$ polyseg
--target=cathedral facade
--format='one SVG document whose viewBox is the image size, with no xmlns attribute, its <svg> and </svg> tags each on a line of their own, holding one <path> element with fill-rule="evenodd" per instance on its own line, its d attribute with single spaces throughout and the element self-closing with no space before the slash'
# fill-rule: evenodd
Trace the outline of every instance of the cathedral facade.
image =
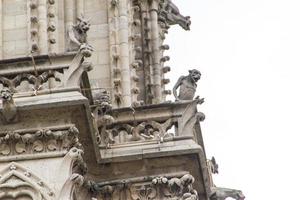
<svg viewBox="0 0 300 200">
<path fill-rule="evenodd" d="M 170 59 L 165 53 L 170 48 L 164 42 L 170 27 L 174 25 L 182 27 L 183 31 L 190 31 L 191 19 L 183 14 L 171 0 L 0 0 L 0 165 L 0 200 L 168 200 L 224 200 L 228 197 L 241 200 L 245 198 L 241 191 L 215 187 L 211 175 L 217 172 L 217 165 L 214 159 L 207 160 L 200 125 L 206 116 L 198 110 L 203 102 L 195 93 L 201 74 L 197 69 L 188 71 L 186 76 L 181 76 L 172 91 L 164 89 L 169 82 L 166 74 L 172 69 L 164 64 Z M 166 96 L 174 93 L 176 102 L 166 101 Z"/>
</svg>

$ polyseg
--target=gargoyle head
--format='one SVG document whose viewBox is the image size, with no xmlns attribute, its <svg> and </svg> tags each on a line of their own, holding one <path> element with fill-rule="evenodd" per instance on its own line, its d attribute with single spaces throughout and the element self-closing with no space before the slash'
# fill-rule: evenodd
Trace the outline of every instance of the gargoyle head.
<svg viewBox="0 0 300 200">
<path fill-rule="evenodd" d="M 201 77 L 201 74 L 199 70 L 195 69 L 191 70 L 189 70 L 189 75 L 192 80 L 196 83 Z"/>
<path fill-rule="evenodd" d="M 236 191 L 236 195 L 235 199 L 240 200 L 244 200 L 245 198 L 244 193 L 243 195 L 242 191 L 238 190 Z"/>
<path fill-rule="evenodd" d="M 188 31 L 189 29 L 190 31 L 191 19 L 190 21 L 190 16 L 187 16 L 183 18 L 185 19 L 180 23 L 180 25 L 183 29 Z"/>
<path fill-rule="evenodd" d="M 0 96 L 2 100 L 3 98 L 3 101 L 11 101 L 12 99 L 13 93 L 10 89 L 6 88 L 2 89 L 0 92 Z"/>
<path fill-rule="evenodd" d="M 78 29 L 82 32 L 85 33 L 90 29 L 90 24 L 91 26 L 90 21 L 90 19 L 86 19 L 82 14 L 81 17 L 78 17 L 77 20 L 78 21 L 76 27 Z"/>
</svg>

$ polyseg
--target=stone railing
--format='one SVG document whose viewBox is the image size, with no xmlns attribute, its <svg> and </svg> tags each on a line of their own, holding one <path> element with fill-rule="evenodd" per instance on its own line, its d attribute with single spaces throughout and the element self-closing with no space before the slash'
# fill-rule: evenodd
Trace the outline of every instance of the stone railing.
<svg viewBox="0 0 300 200">
<path fill-rule="evenodd" d="M 153 153 L 157 150 L 161 153 L 163 153 L 164 146 L 169 152 L 180 150 L 184 151 L 193 149 L 202 148 L 201 130 L 198 122 L 204 120 L 204 114 L 197 111 L 198 100 L 193 101 L 189 101 L 151 105 L 134 108 L 124 108 L 112 110 L 110 114 L 105 114 L 100 116 L 96 116 L 96 121 L 95 136 L 94 140 L 97 141 L 97 144 L 100 151 L 100 162 L 105 162 L 117 157 L 121 159 L 124 156 L 130 159 L 126 156 L 145 156 L 146 152 Z M 173 143 L 172 147 L 169 145 Z"/>
<path fill-rule="evenodd" d="M 67 53 L 59 55 L 50 55 L 19 58 L 0 61 L 0 88 L 7 88 L 9 89 L 18 96 L 19 94 L 22 96 L 30 95 L 34 95 L 46 93 L 52 93 L 56 91 L 78 88 L 80 83 L 80 79 L 83 72 L 91 70 L 92 66 L 91 63 L 84 62 L 84 57 L 89 57 L 91 53 L 90 46 L 83 46 L 77 53 Z"/>
<path fill-rule="evenodd" d="M 159 176 L 152 176 L 131 178 L 123 180 L 118 180 L 106 182 L 97 183 L 93 182 L 86 182 L 86 186 L 94 198 L 98 200 L 112 199 L 141 200 L 170 199 L 175 200 L 194 200 L 198 199 L 197 191 L 193 189 L 194 177 L 187 172 L 179 172 L 172 174 L 167 174 Z"/>
<path fill-rule="evenodd" d="M 15 161 L 17 160 L 32 159 L 61 156 L 65 155 L 70 148 L 75 147 L 80 147 L 81 145 L 78 140 L 79 131 L 73 124 L 61 126 L 41 128 L 37 129 L 32 129 L 8 131 L 0 131 L 0 162 Z"/>
</svg>

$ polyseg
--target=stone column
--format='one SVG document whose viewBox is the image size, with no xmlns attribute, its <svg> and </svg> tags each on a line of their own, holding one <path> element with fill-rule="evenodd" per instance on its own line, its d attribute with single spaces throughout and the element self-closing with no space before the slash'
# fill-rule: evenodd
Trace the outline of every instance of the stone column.
<svg viewBox="0 0 300 200">
<path fill-rule="evenodd" d="M 2 24 L 3 16 L 2 18 L 3 13 L 2 0 L 0 0 L 0 49 L 1 47 L 0 54 L 0 59 L 4 58 L 3 57 L 3 36 L 2 32 L 3 34 L 3 29 Z"/>
<path fill-rule="evenodd" d="M 84 14 L 84 0 L 78 0 L 76 1 L 76 5 L 77 17 L 78 17 L 82 14 Z"/>
<path fill-rule="evenodd" d="M 39 46 L 40 54 L 47 54 L 48 52 L 48 42 L 47 25 L 47 0 L 39 0 L 38 3 L 38 13 L 39 25 L 38 32 L 39 42 Z"/>
<path fill-rule="evenodd" d="M 65 0 L 65 26 L 67 30 L 70 26 L 72 26 L 74 22 L 74 10 L 75 12 L 74 4 L 75 4 L 74 0 Z"/>
<path fill-rule="evenodd" d="M 153 103 L 160 103 L 162 95 L 161 90 L 161 77 L 160 56 L 160 47 L 159 49 L 160 43 L 159 37 L 158 16 L 158 3 L 156 0 L 152 0 L 150 7 L 150 11 L 151 31 L 151 36 L 152 56 L 152 62 L 153 90 L 154 100 L 153 98 Z"/>
<path fill-rule="evenodd" d="M 131 81 L 129 62 L 129 48 L 128 39 L 129 35 L 128 26 L 127 2 L 127 0 L 122 0 L 120 1 L 119 2 L 119 28 L 120 56 L 121 79 L 122 96 L 123 106 L 127 107 L 132 105 L 131 104 L 131 85 L 130 81 Z"/>
</svg>

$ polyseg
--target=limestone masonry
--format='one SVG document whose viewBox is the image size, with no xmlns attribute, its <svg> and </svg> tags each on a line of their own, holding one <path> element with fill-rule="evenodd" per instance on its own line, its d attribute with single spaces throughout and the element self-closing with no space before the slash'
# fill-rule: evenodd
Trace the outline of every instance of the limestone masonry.
<svg viewBox="0 0 300 200">
<path fill-rule="evenodd" d="M 170 48 L 164 42 L 170 26 L 179 25 L 185 30 L 189 30 L 191 24 L 190 17 L 183 15 L 171 0 L 0 0 L 0 196 L 0 200 L 224 200 L 228 197 L 241 200 L 245 198 L 240 190 L 215 187 L 211 175 L 218 172 L 218 166 L 214 158 L 207 160 L 200 125 L 206 116 L 196 109 L 205 101 L 195 93 L 201 74 L 197 69 L 190 69 L 185 76 L 181 76 L 174 87 L 175 102 L 166 102 L 166 96 L 172 94 L 164 86 L 170 82 L 166 75 L 171 69 L 165 64 L 170 58 L 163 53 Z"/>
</svg>

